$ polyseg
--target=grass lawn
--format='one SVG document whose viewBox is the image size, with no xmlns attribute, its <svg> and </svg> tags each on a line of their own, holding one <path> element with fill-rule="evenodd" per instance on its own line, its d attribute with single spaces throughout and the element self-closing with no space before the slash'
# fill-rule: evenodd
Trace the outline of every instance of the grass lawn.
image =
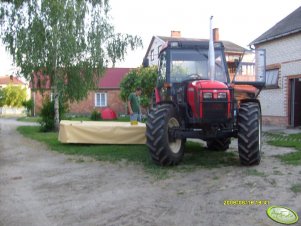
<svg viewBox="0 0 301 226">
<path fill-rule="evenodd" d="M 239 165 L 238 157 L 232 152 L 221 152 L 209 151 L 203 147 L 199 143 L 187 142 L 184 158 L 180 165 L 171 167 L 162 167 L 155 165 L 151 160 L 146 145 L 98 145 L 76 144 L 63 144 L 58 141 L 58 134 L 54 132 L 43 133 L 39 131 L 39 126 L 21 126 L 17 128 L 20 133 L 27 137 L 47 144 L 50 149 L 62 153 L 70 155 L 88 156 L 100 161 L 107 161 L 114 162 L 122 160 L 125 160 L 131 163 L 135 163 L 140 164 L 144 167 L 145 171 L 149 172 L 159 178 L 163 178 L 167 176 L 169 172 L 190 171 L 200 168 L 214 168 L 224 166 L 228 166 Z"/>
<path fill-rule="evenodd" d="M 27 117 L 21 117 L 17 119 L 17 121 L 28 122 L 37 122 L 38 123 L 41 118 L 42 117 L 29 117 L 25 116 Z"/>
<path fill-rule="evenodd" d="M 277 157 L 279 158 L 284 162 L 288 164 L 295 165 L 301 165 L 301 133 L 293 134 L 273 134 L 269 133 L 268 135 L 269 139 L 268 143 L 275 146 L 284 147 L 292 147 L 296 149 L 298 151 L 278 156 Z"/>
</svg>

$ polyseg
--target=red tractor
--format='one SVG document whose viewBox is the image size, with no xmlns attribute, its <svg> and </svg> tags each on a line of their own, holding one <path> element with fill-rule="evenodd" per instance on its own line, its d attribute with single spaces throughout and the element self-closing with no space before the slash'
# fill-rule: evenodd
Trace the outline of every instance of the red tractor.
<svg viewBox="0 0 301 226">
<path fill-rule="evenodd" d="M 146 128 L 147 145 L 152 159 L 156 164 L 167 166 L 177 164 L 183 159 L 185 142 L 187 138 L 197 138 L 206 141 L 209 150 L 226 151 L 229 147 L 232 137 L 238 138 L 238 148 L 241 165 L 255 165 L 260 163 L 261 141 L 261 106 L 257 97 L 260 91 L 265 85 L 265 54 L 264 50 L 253 51 L 244 53 L 237 65 L 237 71 L 231 82 L 224 52 L 223 42 L 215 42 L 213 50 L 209 51 L 210 47 L 210 41 L 178 41 L 167 42 L 160 52 L 158 78 L 154 93 L 155 105 L 149 113 Z"/>
</svg>

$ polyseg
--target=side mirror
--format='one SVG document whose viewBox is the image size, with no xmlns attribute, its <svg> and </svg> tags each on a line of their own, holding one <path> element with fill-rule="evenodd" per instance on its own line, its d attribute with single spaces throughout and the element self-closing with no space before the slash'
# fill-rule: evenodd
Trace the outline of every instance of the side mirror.
<svg viewBox="0 0 301 226">
<path fill-rule="evenodd" d="M 142 65 L 143 65 L 144 68 L 149 67 L 149 59 L 148 58 L 144 58 L 143 61 Z"/>
</svg>

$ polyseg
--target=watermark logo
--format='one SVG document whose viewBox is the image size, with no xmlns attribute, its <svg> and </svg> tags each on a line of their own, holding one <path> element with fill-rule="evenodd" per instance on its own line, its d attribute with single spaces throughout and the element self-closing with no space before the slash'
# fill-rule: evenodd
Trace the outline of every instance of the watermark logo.
<svg viewBox="0 0 301 226">
<path fill-rule="evenodd" d="M 297 223 L 298 221 L 298 216 L 296 212 L 286 207 L 278 206 L 272 206 L 267 209 L 267 214 L 269 217 L 270 218 L 276 222 L 288 225 Z"/>
</svg>

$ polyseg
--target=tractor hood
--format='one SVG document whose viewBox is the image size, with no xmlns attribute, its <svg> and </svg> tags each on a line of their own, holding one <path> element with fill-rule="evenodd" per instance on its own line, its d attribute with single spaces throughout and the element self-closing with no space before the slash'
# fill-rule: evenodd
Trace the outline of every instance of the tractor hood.
<svg viewBox="0 0 301 226">
<path fill-rule="evenodd" d="M 231 99 L 230 88 L 224 83 L 219 81 L 205 80 L 199 80 L 188 83 L 187 92 L 188 103 L 191 108 L 193 115 L 193 117 L 198 118 L 205 120 L 215 120 L 218 118 L 225 120 L 231 119 Z"/>
<path fill-rule="evenodd" d="M 214 80 L 216 81 L 208 80 L 197 80 L 199 81 L 194 81 L 189 84 L 188 87 L 199 89 L 208 89 L 212 90 L 221 89 L 227 89 L 228 87 L 225 83 L 221 82 Z"/>
</svg>

